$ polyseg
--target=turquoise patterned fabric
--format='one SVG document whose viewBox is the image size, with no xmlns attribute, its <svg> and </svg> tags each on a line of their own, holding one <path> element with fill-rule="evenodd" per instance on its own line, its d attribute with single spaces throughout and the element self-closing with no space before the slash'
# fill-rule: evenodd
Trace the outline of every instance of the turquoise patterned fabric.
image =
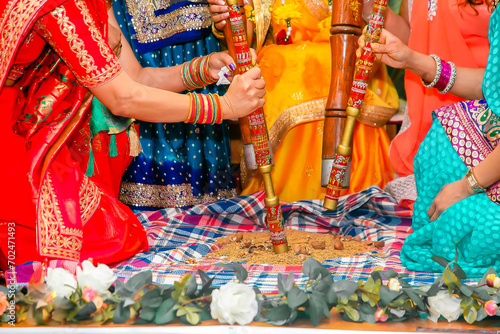
<svg viewBox="0 0 500 334">
<path fill-rule="evenodd" d="M 235 196 L 236 192 L 230 168 L 230 152 L 229 129 L 227 122 L 219 125 L 207 125 L 178 123 L 172 124 L 139 122 L 140 127 L 139 134 L 142 150 L 141 154 L 133 160 L 122 179 L 120 200 L 134 209 L 141 210 L 155 210 L 167 207 L 176 207 L 185 208 L 198 204 Z M 132 47 L 139 62 L 145 67 L 163 67 L 179 65 L 198 56 L 206 55 L 220 50 L 218 42 L 213 35 L 194 41 L 161 48 L 141 55 L 135 47 L 135 42 L 131 24 L 127 20 L 127 8 L 125 0 L 114 0 L 113 7 L 119 26 Z M 196 92 L 224 94 L 225 88 L 212 85 Z"/>
<path fill-rule="evenodd" d="M 485 193 L 473 195 L 453 205 L 443 212 L 436 221 L 430 222 L 427 212 L 433 200 L 443 186 L 462 178 L 468 169 L 450 141 L 440 121 L 434 114 L 434 121 L 414 160 L 415 174 L 418 196 L 415 203 L 412 223 L 413 233 L 406 239 L 401 252 L 401 261 L 409 270 L 439 272 L 444 269 L 432 260 L 431 256 L 441 256 L 450 261 L 454 260 L 456 252 L 458 253 L 458 263 L 469 277 L 480 277 L 490 266 L 500 271 L 500 206 L 491 201 Z M 490 20 L 489 36 L 491 48 L 483 84 L 483 92 L 490 107 L 498 116 L 500 112 L 500 82 L 498 78 L 500 74 L 499 11 L 495 10 Z"/>
</svg>

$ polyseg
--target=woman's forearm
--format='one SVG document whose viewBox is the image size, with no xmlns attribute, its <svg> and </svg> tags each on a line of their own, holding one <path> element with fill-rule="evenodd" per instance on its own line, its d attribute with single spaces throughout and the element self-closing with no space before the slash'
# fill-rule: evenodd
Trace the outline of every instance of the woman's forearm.
<svg viewBox="0 0 500 334">
<path fill-rule="evenodd" d="M 149 122 L 165 122 L 165 123 L 186 121 L 188 115 L 190 100 L 188 96 L 154 88 L 135 82 L 126 72 L 122 72 L 115 78 L 104 85 L 93 88 L 90 88 L 91 92 L 105 105 L 109 108 L 112 113 L 119 116 L 127 117 Z"/>
<path fill-rule="evenodd" d="M 385 20 L 384 27 L 386 29 L 399 38 L 403 43 L 408 44 L 410 33 L 410 28 L 409 24 L 406 19 L 402 16 L 397 14 L 389 8 L 388 8 Z"/>
<path fill-rule="evenodd" d="M 449 92 L 450 93 L 461 98 L 468 99 L 480 99 L 484 98 L 482 91 L 482 81 L 484 74 L 484 69 L 462 68 L 457 68 L 457 73 L 454 85 Z M 411 50 L 412 56 L 409 57 L 406 69 L 411 71 L 428 82 L 432 82 L 434 79 L 436 74 L 437 68 L 435 60 L 429 56 Z"/>
</svg>

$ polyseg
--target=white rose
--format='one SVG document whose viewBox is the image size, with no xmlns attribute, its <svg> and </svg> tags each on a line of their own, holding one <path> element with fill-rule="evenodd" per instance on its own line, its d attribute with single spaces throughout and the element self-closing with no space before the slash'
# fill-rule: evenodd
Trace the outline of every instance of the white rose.
<svg viewBox="0 0 500 334">
<path fill-rule="evenodd" d="M 450 295 L 448 290 L 440 290 L 437 295 L 428 298 L 429 308 L 429 319 L 435 322 L 442 316 L 448 320 L 449 322 L 457 320 L 464 310 L 460 305 L 462 299 Z"/>
<path fill-rule="evenodd" d="M 53 269 L 48 267 L 47 274 L 45 280 L 47 284 L 54 290 L 57 296 L 61 296 L 68 297 L 76 290 L 77 286 L 77 282 L 74 277 L 70 272 L 66 270 L 61 268 L 57 268 Z"/>
<path fill-rule="evenodd" d="M 244 284 L 230 281 L 219 289 L 212 292 L 211 313 L 212 318 L 218 319 L 220 323 L 227 323 L 231 325 L 237 323 L 240 325 L 245 325 L 251 322 L 257 314 L 258 310 L 258 304 L 256 300 L 256 294 L 252 288 Z"/>
<path fill-rule="evenodd" d="M 100 264 L 96 267 L 89 261 L 87 260 L 82 262 L 82 268 L 77 267 L 77 279 L 79 287 L 83 290 L 84 287 L 90 287 L 97 291 L 101 295 L 105 293 L 111 285 L 115 282 L 116 278 L 113 272 L 108 266 L 104 264 Z"/>
<path fill-rule="evenodd" d="M 399 280 L 396 278 L 390 278 L 388 283 L 388 287 L 390 290 L 399 291 L 401 287 L 400 286 Z"/>
</svg>

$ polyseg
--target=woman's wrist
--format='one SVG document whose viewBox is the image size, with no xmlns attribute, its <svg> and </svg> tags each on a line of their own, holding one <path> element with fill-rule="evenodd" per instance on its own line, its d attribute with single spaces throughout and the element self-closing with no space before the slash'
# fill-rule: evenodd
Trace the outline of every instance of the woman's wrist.
<svg viewBox="0 0 500 334">
<path fill-rule="evenodd" d="M 405 69 L 409 70 L 419 76 L 424 80 L 428 82 L 432 82 L 436 76 L 437 68 L 436 63 L 434 59 L 428 55 L 423 54 L 410 49 L 410 53 L 407 59 Z"/>
</svg>

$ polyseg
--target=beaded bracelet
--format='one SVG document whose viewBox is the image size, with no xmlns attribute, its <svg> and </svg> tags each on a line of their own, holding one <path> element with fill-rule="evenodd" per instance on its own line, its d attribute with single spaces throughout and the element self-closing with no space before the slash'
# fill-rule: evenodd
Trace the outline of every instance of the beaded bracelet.
<svg viewBox="0 0 500 334">
<path fill-rule="evenodd" d="M 450 75 L 447 83 L 444 89 L 442 89 L 438 88 L 438 92 L 442 94 L 446 94 L 453 86 L 455 82 L 457 71 L 456 65 L 452 62 L 451 61 L 447 63 L 448 65 L 451 69 L 451 75 Z"/>
<path fill-rule="evenodd" d="M 190 93 L 186 94 L 190 97 L 190 105 L 187 120 L 186 118 L 185 123 L 215 124 L 219 124 L 222 123 L 222 110 L 220 102 L 220 98 L 218 94 L 207 94 Z"/>
<path fill-rule="evenodd" d="M 213 83 L 217 81 L 217 80 L 211 78 L 209 74 L 208 67 L 209 60 L 212 55 L 211 53 L 210 55 L 201 57 L 194 58 L 193 60 L 184 63 L 181 67 L 181 77 L 184 87 L 188 90 L 194 90 L 208 85 Z"/>
<path fill-rule="evenodd" d="M 441 76 L 442 67 L 441 66 L 441 60 L 438 55 L 432 54 L 431 53 L 430 57 L 433 58 L 436 64 L 437 68 L 436 74 L 432 82 L 428 82 L 423 79 L 421 79 L 423 86 L 427 88 L 431 88 L 435 86 L 439 80 L 439 79 Z"/>
</svg>

